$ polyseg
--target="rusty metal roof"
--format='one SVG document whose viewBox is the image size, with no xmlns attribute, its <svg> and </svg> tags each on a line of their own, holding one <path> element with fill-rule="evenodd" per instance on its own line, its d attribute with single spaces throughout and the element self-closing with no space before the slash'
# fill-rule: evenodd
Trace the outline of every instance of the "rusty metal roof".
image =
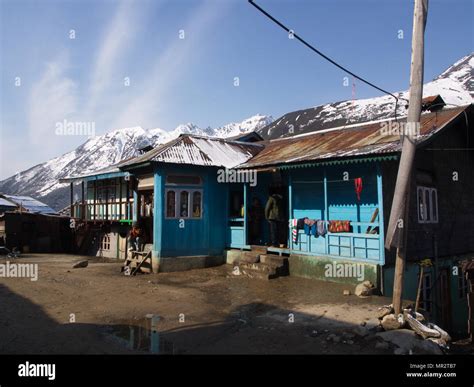
<svg viewBox="0 0 474 387">
<path fill-rule="evenodd" d="M 383 120 L 385 121 L 372 122 L 323 130 L 313 133 L 304 134 L 282 139 L 278 139 L 262 142 L 266 147 L 248 162 L 239 166 L 245 168 L 258 168 L 264 166 L 284 165 L 308 161 L 355 157 L 365 155 L 375 155 L 401 152 L 401 144 L 400 135 L 392 130 L 395 125 L 395 120 Z M 444 128 L 447 124 L 460 115 L 472 105 L 439 111 L 422 115 L 420 133 L 416 142 L 420 145 Z M 399 118 L 398 123 L 407 121 Z"/>
<path fill-rule="evenodd" d="M 140 164 L 153 161 L 165 163 L 184 164 L 206 166 L 214 166 L 232 168 L 238 165 L 246 162 L 258 153 L 263 147 L 263 145 L 254 143 L 248 143 L 237 141 L 186 134 L 182 134 L 178 138 L 160 146 L 140 156 L 121 164 L 119 168 L 125 168 L 128 166 Z"/>
</svg>

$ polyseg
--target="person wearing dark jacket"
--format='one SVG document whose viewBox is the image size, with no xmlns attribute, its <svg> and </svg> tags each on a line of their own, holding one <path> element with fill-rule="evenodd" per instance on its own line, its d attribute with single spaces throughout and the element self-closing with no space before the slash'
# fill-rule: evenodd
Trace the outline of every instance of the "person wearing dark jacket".
<svg viewBox="0 0 474 387">
<path fill-rule="evenodd" d="M 284 222 L 283 199 L 282 195 L 273 192 L 270 196 L 266 204 L 265 209 L 265 217 L 269 223 L 270 227 L 270 239 L 271 245 L 275 247 L 279 247 L 279 240 L 281 233 L 281 228 Z"/>
</svg>

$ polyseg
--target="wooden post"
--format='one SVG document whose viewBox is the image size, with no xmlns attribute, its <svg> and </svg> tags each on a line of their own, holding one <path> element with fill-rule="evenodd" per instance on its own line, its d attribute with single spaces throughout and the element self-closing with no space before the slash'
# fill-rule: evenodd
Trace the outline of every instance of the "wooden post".
<svg viewBox="0 0 474 387">
<path fill-rule="evenodd" d="M 244 232 L 243 238 L 243 242 L 244 246 L 247 245 L 248 238 L 247 235 L 247 228 L 248 224 L 247 213 L 247 203 L 248 199 L 247 194 L 248 196 L 247 188 L 247 184 L 244 184 L 243 189 L 243 204 L 244 208 L 243 215 L 244 220 L 243 225 L 244 223 L 244 228 L 243 232 Z"/>
<path fill-rule="evenodd" d="M 388 227 L 385 245 L 387 249 L 393 246 L 397 246 L 393 295 L 393 305 L 395 314 L 401 313 L 402 305 L 403 279 L 406 255 L 406 248 L 408 212 L 409 205 L 406 200 L 409 196 L 412 167 L 414 161 L 416 148 L 414 129 L 418 129 L 420 123 L 423 80 L 424 52 L 424 32 L 426 24 L 428 5 L 428 0 L 415 0 L 413 24 L 412 53 L 409 105 L 407 119 L 407 132 L 404 131 L 402 150 Z"/>
<path fill-rule="evenodd" d="M 398 224 L 399 220 L 402 219 L 404 212 L 404 201 L 408 186 L 416 149 L 415 138 L 413 131 L 419 128 L 421 109 L 423 82 L 424 48 L 424 31 L 426 23 L 428 4 L 428 0 L 415 0 L 413 28 L 410 90 L 408 116 L 407 115 L 408 131 L 404 133 L 402 150 L 390 216 L 386 237 L 385 247 L 388 249 L 391 247 L 399 247 L 400 242 L 403 238 L 399 232 L 404 232 L 405 228 L 399 229 Z"/>
<path fill-rule="evenodd" d="M 397 249 L 395 264 L 393 295 L 393 307 L 396 315 L 402 312 L 402 307 L 403 285 L 405 265 L 406 258 L 408 229 L 408 217 L 410 202 L 410 182 L 411 178 L 409 175 L 409 181 L 408 190 L 406 193 L 404 203 L 404 214 L 402 214 L 402 229 L 401 238 L 399 241 L 399 246 Z"/>
<path fill-rule="evenodd" d="M 125 217 L 128 221 L 130 218 L 130 196 L 130 180 L 128 176 L 128 180 L 125 180 L 126 184 L 126 198 Z"/>
<path fill-rule="evenodd" d="M 122 178 L 120 177 L 118 177 L 119 181 L 119 208 L 118 219 L 121 220 L 122 218 Z"/>
<path fill-rule="evenodd" d="M 70 185 L 70 216 L 73 217 L 74 217 L 74 212 L 73 195 L 73 182 L 71 182 Z"/>
<path fill-rule="evenodd" d="M 86 220 L 86 214 L 85 195 L 85 185 L 83 180 L 82 179 L 81 186 L 81 210 L 82 208 L 81 215 L 81 219 Z"/>
<path fill-rule="evenodd" d="M 423 284 L 424 267 L 421 265 L 420 264 L 419 281 L 418 286 L 416 299 L 415 306 L 415 312 L 417 312 L 419 308 L 420 298 L 421 294 L 422 282 Z"/>
<path fill-rule="evenodd" d="M 107 222 L 109 217 L 108 204 L 108 198 L 109 188 L 111 187 L 111 183 L 107 183 L 109 182 L 106 180 L 105 187 L 105 219 Z"/>
<path fill-rule="evenodd" d="M 97 218 L 97 184 L 97 180 L 95 180 L 93 181 L 94 197 L 93 201 L 94 215 L 94 222 Z"/>
<path fill-rule="evenodd" d="M 324 195 L 324 220 L 326 223 L 326 229 L 330 228 L 329 227 L 329 222 L 328 224 L 329 218 L 328 197 L 327 175 L 327 169 L 325 166 L 324 171 L 323 185 Z M 324 239 L 325 241 L 325 253 L 329 255 L 329 236 L 327 233 Z"/>
</svg>

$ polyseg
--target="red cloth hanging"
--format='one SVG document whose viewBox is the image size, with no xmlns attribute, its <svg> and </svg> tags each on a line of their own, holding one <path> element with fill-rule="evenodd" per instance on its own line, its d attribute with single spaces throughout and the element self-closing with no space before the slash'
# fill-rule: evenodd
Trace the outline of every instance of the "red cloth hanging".
<svg viewBox="0 0 474 387">
<path fill-rule="evenodd" d="M 362 182 L 362 178 L 359 177 L 354 179 L 355 185 L 355 190 L 357 197 L 357 198 L 360 202 L 361 198 L 360 195 L 362 191 L 363 186 Z"/>
</svg>

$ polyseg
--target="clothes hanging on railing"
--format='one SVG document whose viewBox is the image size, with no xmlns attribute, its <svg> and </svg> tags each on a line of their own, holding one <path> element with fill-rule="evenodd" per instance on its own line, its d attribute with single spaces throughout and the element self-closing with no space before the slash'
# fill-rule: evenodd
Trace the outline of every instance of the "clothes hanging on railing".
<svg viewBox="0 0 474 387">
<path fill-rule="evenodd" d="M 312 236 L 317 237 L 317 223 L 313 221 L 312 225 L 310 225 L 306 223 L 304 225 L 304 230 L 305 234 L 309 236 L 314 235 Z"/>
<path fill-rule="evenodd" d="M 319 236 L 324 236 L 327 232 L 326 226 L 326 222 L 323 220 L 318 220 L 317 223 L 317 232 Z"/>
<path fill-rule="evenodd" d="M 351 227 L 350 223 L 352 223 L 348 220 L 331 220 L 333 221 L 329 221 L 328 230 L 332 233 L 346 232 L 350 232 Z"/>
<path fill-rule="evenodd" d="M 298 232 L 300 229 L 304 229 L 305 221 L 305 220 L 309 218 L 301 218 L 297 219 L 290 219 L 290 222 L 289 220 L 291 230 L 292 238 L 293 242 L 296 243 L 298 242 Z"/>
<path fill-rule="evenodd" d="M 361 195 L 360 197 L 362 190 L 363 186 L 362 182 L 362 178 L 359 177 L 354 179 L 355 186 L 355 190 L 357 197 L 358 201 L 362 200 L 361 199 Z"/>
<path fill-rule="evenodd" d="M 305 235 L 317 237 L 326 235 L 328 231 L 332 233 L 351 232 L 351 221 L 347 220 L 335 220 L 329 221 L 313 219 L 306 218 L 292 219 L 289 220 L 289 224 L 291 231 L 292 239 L 293 243 L 297 244 L 298 240 L 299 230 L 304 230 Z"/>
</svg>

